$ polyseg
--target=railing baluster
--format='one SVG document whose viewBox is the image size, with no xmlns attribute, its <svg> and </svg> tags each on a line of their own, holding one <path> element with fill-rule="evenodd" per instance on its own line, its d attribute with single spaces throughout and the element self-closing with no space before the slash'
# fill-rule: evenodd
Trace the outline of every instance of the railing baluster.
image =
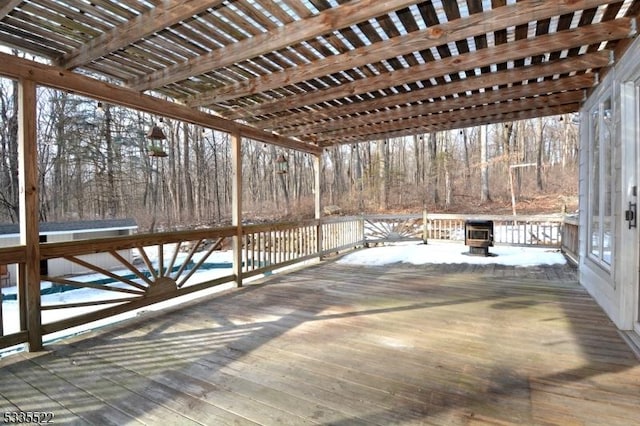
<svg viewBox="0 0 640 426">
<path fill-rule="evenodd" d="M 182 241 L 180 241 L 175 244 L 174 245 L 174 251 L 171 257 L 169 264 L 167 268 L 166 276 L 170 276 L 171 274 L 177 258 L 178 253 L 182 243 Z"/>
<path fill-rule="evenodd" d="M 243 235 L 241 239 L 242 243 L 241 254 L 242 252 L 242 265 L 243 263 L 242 272 L 245 273 L 251 270 L 250 258 L 251 260 L 251 241 L 252 237 L 251 233 L 243 230 Z"/>
<path fill-rule="evenodd" d="M 164 274 L 164 244 L 159 244 L 158 247 L 158 276 L 163 278 Z"/>
<path fill-rule="evenodd" d="M 253 233 L 252 260 L 252 270 L 254 270 L 260 267 L 259 264 L 259 233 Z"/>
<path fill-rule="evenodd" d="M 286 230 L 285 231 L 286 239 L 285 244 L 286 248 L 285 257 L 286 261 L 287 261 L 291 260 L 292 250 L 292 243 L 291 239 L 292 237 L 292 233 L 290 229 Z"/>
</svg>

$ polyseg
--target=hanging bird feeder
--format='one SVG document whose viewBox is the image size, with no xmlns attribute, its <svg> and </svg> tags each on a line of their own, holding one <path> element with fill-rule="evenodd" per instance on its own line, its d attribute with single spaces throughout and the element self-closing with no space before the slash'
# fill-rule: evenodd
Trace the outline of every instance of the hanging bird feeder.
<svg viewBox="0 0 640 426">
<path fill-rule="evenodd" d="M 162 147 L 162 143 L 161 141 L 166 139 L 166 136 L 163 131 L 162 128 L 155 124 L 149 131 L 146 135 L 146 137 L 152 140 L 152 143 L 147 147 L 149 155 L 155 157 L 165 157 L 168 155 Z"/>
<path fill-rule="evenodd" d="M 288 171 L 288 162 L 286 158 L 285 158 L 283 154 L 280 154 L 276 160 L 276 173 L 281 174 L 286 174 Z"/>
</svg>

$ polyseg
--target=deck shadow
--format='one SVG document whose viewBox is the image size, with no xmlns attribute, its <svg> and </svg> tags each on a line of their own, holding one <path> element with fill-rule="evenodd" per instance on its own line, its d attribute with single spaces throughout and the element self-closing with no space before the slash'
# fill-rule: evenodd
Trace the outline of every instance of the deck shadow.
<svg viewBox="0 0 640 426">
<path fill-rule="evenodd" d="M 638 366 L 606 317 L 568 272 L 539 267 L 525 270 L 454 266 L 359 268 L 328 262 L 202 301 L 55 345 L 51 354 L 25 355 L 23 360 L 4 366 L 17 388 L 1 394 L 9 402 L 22 395 L 33 403 L 53 404 L 70 418 L 94 423 L 175 422 L 290 424 L 381 424 L 415 422 L 426 424 L 485 422 L 529 423 L 586 420 L 596 412 L 615 424 L 640 413 L 640 402 L 629 391 L 640 391 Z M 61 388 L 75 399 L 57 397 Z M 604 407 L 616 400 L 616 412 Z"/>
</svg>

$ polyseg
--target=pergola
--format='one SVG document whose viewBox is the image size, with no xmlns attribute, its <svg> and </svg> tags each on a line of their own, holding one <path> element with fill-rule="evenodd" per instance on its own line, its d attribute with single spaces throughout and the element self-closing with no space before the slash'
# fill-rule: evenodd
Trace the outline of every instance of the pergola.
<svg viewBox="0 0 640 426">
<path fill-rule="evenodd" d="M 346 0 L 138 1 L 84 1 L 10 0 L 0 9 L 0 43 L 44 58 L 52 67 L 37 68 L 44 74 L 28 74 L 31 63 L 2 58 L 2 74 L 81 92 L 93 97 L 148 110 L 152 108 L 139 93 L 165 96 L 190 109 L 159 103 L 155 110 L 166 115 L 192 114 L 191 121 L 296 148 L 317 152 L 317 147 L 578 111 L 585 90 L 597 84 L 599 74 L 621 55 L 636 31 L 634 20 L 640 6 L 638 1 L 569 0 L 559 1 L 484 1 Z M 124 89 L 113 93 L 98 83 L 71 78 L 86 73 L 109 80 Z M 205 111 L 214 117 L 207 118 L 194 111 Z"/>
<path fill-rule="evenodd" d="M 38 239 L 36 144 L 36 86 L 43 85 L 226 132 L 232 135 L 235 168 L 233 224 L 237 228 L 236 245 L 241 234 L 240 148 L 243 137 L 315 154 L 318 168 L 323 147 L 529 118 L 577 112 L 586 95 L 636 36 L 636 17 L 640 10 L 640 0 L 481 1 L 351 0 L 137 0 L 97 1 L 9 0 L 0 7 L 0 45 L 35 55 L 34 61 L 0 53 L 0 75 L 20 81 L 20 115 L 21 235 L 25 250 L 25 281 L 35 292 L 41 278 L 36 260 L 40 257 Z M 32 350 L 41 347 L 41 336 L 29 336 Z M 316 190 L 316 216 L 320 215 L 320 193 Z M 26 320 L 39 325 L 38 316 Z"/>
</svg>

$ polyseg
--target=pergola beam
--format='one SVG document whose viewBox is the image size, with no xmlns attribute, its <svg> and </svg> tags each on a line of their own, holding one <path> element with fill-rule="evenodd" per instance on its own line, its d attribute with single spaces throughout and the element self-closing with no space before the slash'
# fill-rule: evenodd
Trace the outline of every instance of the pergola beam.
<svg viewBox="0 0 640 426">
<path fill-rule="evenodd" d="M 477 105 L 487 105 L 499 102 L 504 102 L 565 91 L 570 91 L 590 88 L 596 83 L 595 76 L 591 74 L 583 74 L 557 80 L 552 80 L 511 87 L 498 90 L 457 97 L 453 99 L 439 100 L 435 102 L 426 102 L 416 105 L 380 111 L 353 117 L 325 121 L 308 125 L 297 126 L 280 133 L 287 136 L 301 136 L 336 130 L 355 128 L 373 123 L 379 123 L 439 113 L 443 111 L 458 110 L 465 108 L 471 108 Z"/>
<path fill-rule="evenodd" d="M 459 122 L 470 117 L 499 116 L 518 111 L 541 109 L 547 107 L 578 103 L 584 100 L 585 95 L 584 91 L 574 91 L 505 102 L 498 104 L 485 105 L 476 107 L 425 116 L 387 122 L 320 133 L 315 135 L 320 145 L 324 142 L 348 138 L 352 136 L 361 137 L 406 129 L 423 127 L 443 123 Z"/>
<path fill-rule="evenodd" d="M 323 142 L 319 145 L 326 147 L 336 144 L 352 144 L 392 138 L 399 138 L 414 135 L 420 133 L 430 133 L 440 131 L 452 130 L 491 124 L 497 124 L 509 121 L 523 120 L 572 113 L 579 111 L 580 107 L 580 103 L 573 103 L 556 106 L 548 106 L 539 109 L 511 112 L 499 115 L 487 116 L 467 118 L 452 122 L 437 123 L 411 129 L 406 129 L 364 136 L 358 136 L 348 137 L 330 142 Z"/>
<path fill-rule="evenodd" d="M 0 20 L 4 18 L 6 16 L 16 7 L 23 1 L 21 0 L 8 0 L 4 5 L 0 6 Z"/>
<path fill-rule="evenodd" d="M 128 82 L 128 86 L 141 91 L 159 87 L 186 79 L 190 77 L 222 68 L 296 44 L 342 28 L 348 27 L 408 6 L 415 4 L 415 0 L 390 0 L 386 1 L 372 0 L 353 0 L 345 4 L 332 8 L 306 19 L 302 19 L 280 27 L 274 30 L 254 36 L 188 60 L 159 70 Z"/>
<path fill-rule="evenodd" d="M 257 77 L 220 87 L 185 99 L 186 104 L 192 106 L 202 106 L 263 92 L 280 87 L 305 81 L 407 54 L 436 47 L 453 42 L 504 29 L 509 26 L 515 26 L 566 14 L 579 10 L 588 9 L 620 0 L 594 0 L 543 2 L 536 0 L 526 0 L 520 2 L 479 13 L 397 37 L 324 58 L 305 65 L 296 66 L 279 72 Z"/>
<path fill-rule="evenodd" d="M 448 74 L 455 70 L 470 70 L 521 59 L 543 55 L 549 52 L 559 52 L 564 50 L 597 44 L 606 41 L 627 38 L 635 33 L 634 21 L 628 17 L 540 36 L 533 39 L 523 39 L 454 56 L 449 57 L 404 69 L 390 72 L 303 95 L 289 96 L 275 101 L 263 103 L 254 107 L 245 108 L 242 112 L 226 114 L 227 118 L 237 118 L 242 115 L 254 115 L 277 112 L 375 91 L 438 77 Z"/>
<path fill-rule="evenodd" d="M 264 129 L 274 130 L 281 133 L 290 127 L 353 114 L 379 110 L 394 107 L 398 105 L 406 105 L 425 100 L 439 98 L 467 92 L 475 92 L 482 89 L 564 74 L 595 68 L 606 67 L 612 63 L 610 51 L 605 50 L 573 57 L 517 68 L 498 71 L 493 73 L 470 77 L 440 85 L 428 87 L 394 95 L 386 96 L 336 107 L 303 112 L 292 112 L 281 117 L 251 122 L 252 124 Z M 563 81 L 564 77 L 557 80 Z"/>
<path fill-rule="evenodd" d="M 206 10 L 220 5 L 224 0 L 172 0 L 162 2 L 157 6 L 142 14 L 106 32 L 84 44 L 79 48 L 62 56 L 57 62 L 60 67 L 69 69 L 86 64 L 97 58 L 101 57 L 125 47 L 181 21 L 185 20 Z"/>
<path fill-rule="evenodd" d="M 178 104 L 140 93 L 130 89 L 106 83 L 59 68 L 37 63 L 6 54 L 0 53 L 0 75 L 17 79 L 28 79 L 42 85 L 79 94 L 103 101 L 142 111 L 175 119 L 213 129 L 233 134 L 239 134 L 246 138 L 276 145 L 286 148 L 312 153 L 320 152 L 319 148 L 313 145 L 238 123 Z"/>
</svg>

